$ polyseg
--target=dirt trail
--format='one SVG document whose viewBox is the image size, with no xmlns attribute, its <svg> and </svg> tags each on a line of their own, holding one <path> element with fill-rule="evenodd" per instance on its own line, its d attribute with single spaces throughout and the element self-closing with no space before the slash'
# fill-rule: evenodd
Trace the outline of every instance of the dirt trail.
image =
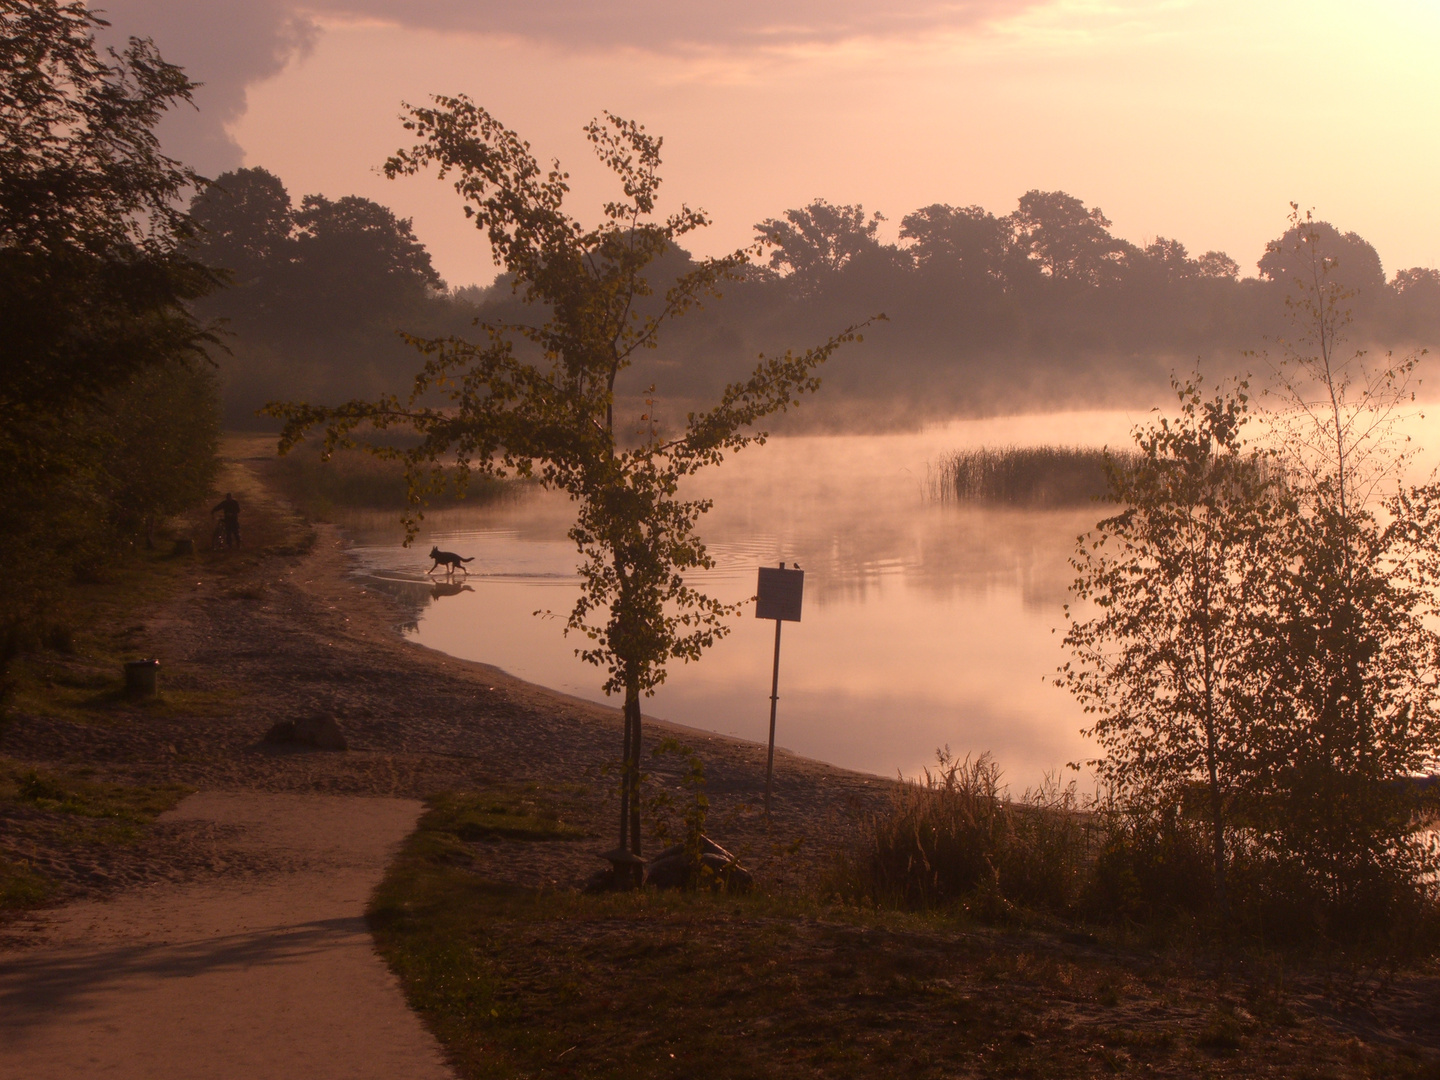
<svg viewBox="0 0 1440 1080">
<path fill-rule="evenodd" d="M 397 983 L 376 954 L 363 918 L 364 905 L 395 848 L 413 827 L 421 808 L 415 800 L 373 797 L 213 792 L 190 796 L 165 819 L 216 824 L 229 838 L 218 857 L 264 850 L 270 870 L 127 891 L 111 902 L 86 901 L 45 913 L 32 932 L 44 942 L 0 954 L 0 1079 L 33 1080 L 105 1076 L 142 1080 L 281 1077 L 441 1080 L 451 1076 L 435 1040 L 407 1008 Z"/>
</svg>

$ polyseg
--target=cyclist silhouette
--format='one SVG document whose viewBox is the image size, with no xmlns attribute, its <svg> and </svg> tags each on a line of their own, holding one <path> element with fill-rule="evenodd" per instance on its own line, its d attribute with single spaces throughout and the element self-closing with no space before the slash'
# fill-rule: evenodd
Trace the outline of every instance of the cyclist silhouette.
<svg viewBox="0 0 1440 1080">
<path fill-rule="evenodd" d="M 240 509 L 240 504 L 234 499 L 232 494 L 227 492 L 225 498 L 212 509 L 212 514 L 221 511 L 225 545 L 229 547 L 240 547 L 239 517 Z"/>
</svg>

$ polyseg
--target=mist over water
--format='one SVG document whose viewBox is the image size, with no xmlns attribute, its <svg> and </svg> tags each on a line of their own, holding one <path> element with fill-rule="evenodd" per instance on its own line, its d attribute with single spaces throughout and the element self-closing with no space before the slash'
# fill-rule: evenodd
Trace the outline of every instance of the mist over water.
<svg viewBox="0 0 1440 1080">
<path fill-rule="evenodd" d="M 777 745 L 841 766 L 881 774 L 916 773 L 946 744 L 959 754 L 992 750 L 1017 790 L 1089 755 L 1081 710 L 1048 680 L 1064 657 L 1059 644 L 1075 537 L 1093 525 L 1105 507 L 1035 510 L 938 503 L 931 493 L 933 466 L 955 449 L 1013 444 L 1128 445 L 1130 426 L 1144 414 L 1085 412 L 954 422 L 912 434 L 791 436 L 748 449 L 695 479 L 693 493 L 716 501 L 700 527 L 718 566 L 691 579 L 706 591 L 729 602 L 752 597 L 758 566 L 797 562 L 806 572 L 803 621 L 783 626 Z M 579 589 L 574 546 L 565 536 L 574 508 L 563 496 L 538 491 L 512 503 L 430 515 L 420 539 L 406 550 L 392 518 L 351 520 L 361 572 L 406 590 L 420 605 L 410 636 L 423 644 L 459 657 L 490 663 L 522 678 L 600 702 L 602 673 L 573 656 L 578 642 L 560 632 Z M 696 664 L 672 666 L 668 680 L 645 705 L 647 715 L 758 741 L 766 739 L 774 626 L 747 609 L 730 634 Z M 469 576 L 438 590 L 422 583 L 431 544 L 474 557 Z"/>
<path fill-rule="evenodd" d="M 1102 503 L 1066 509 L 1026 509 L 937 502 L 933 494 L 934 466 L 956 449 L 1040 444 L 1129 447 L 1130 429 L 1148 415 L 1140 412 L 1074 412 L 953 422 L 911 434 L 786 436 L 746 450 L 697 478 L 692 492 L 716 502 L 700 528 L 718 566 L 691 579 L 711 594 L 731 602 L 754 596 L 757 566 L 797 562 L 806 572 L 803 621 L 783 628 L 777 744 L 809 757 L 879 774 L 916 773 L 946 744 L 959 754 L 992 751 L 1016 790 L 1040 781 L 1045 773 L 1093 756 L 1080 708 L 1049 680 L 1065 656 L 1060 643 L 1076 538 L 1108 511 Z M 409 634 L 420 643 L 580 697 L 601 701 L 602 672 L 573 656 L 578 642 L 560 632 L 579 589 L 574 546 L 565 536 L 574 508 L 563 496 L 538 491 L 511 503 L 433 514 L 413 547 L 401 548 L 399 528 L 388 514 L 351 520 L 361 570 L 414 597 L 419 612 Z M 728 635 L 697 664 L 672 666 L 667 682 L 645 704 L 645 714 L 757 741 L 766 739 L 774 625 L 747 608 Z M 431 544 L 475 558 L 468 578 L 425 580 Z M 1419 447 L 1435 447 L 1434 419 L 1415 417 L 1405 425 Z M 1410 478 L 1421 481 L 1436 466 L 1433 449 L 1414 460 Z"/>
</svg>

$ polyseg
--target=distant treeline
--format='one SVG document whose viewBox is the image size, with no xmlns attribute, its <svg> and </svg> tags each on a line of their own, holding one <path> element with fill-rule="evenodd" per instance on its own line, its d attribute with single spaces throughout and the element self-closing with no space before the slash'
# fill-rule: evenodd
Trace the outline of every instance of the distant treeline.
<svg viewBox="0 0 1440 1080">
<path fill-rule="evenodd" d="M 1150 400 L 1174 368 L 1203 363 L 1216 374 L 1258 364 L 1240 355 L 1287 333 L 1285 299 L 1302 267 L 1292 264 L 1293 235 L 1272 240 L 1251 278 L 1223 251 L 1192 256 L 1181 242 L 1161 237 L 1143 248 L 1114 236 L 1102 212 L 1063 192 L 1030 191 L 1010 215 L 937 203 L 902 218 L 899 245 L 880 242 L 878 214 L 821 200 L 756 224 L 769 254 L 715 300 L 677 323 L 662 349 L 645 354 L 618 390 L 636 400 L 653 383 L 665 417 L 750 371 L 756 353 L 805 345 L 879 311 L 890 318 L 830 364 L 815 414 L 852 426 L 881 427 L 947 414 Z M 227 421 L 254 424 L 253 411 L 272 398 L 325 402 L 406 389 L 420 359 L 398 332 L 428 337 L 471 333 L 474 319 L 533 322 L 503 276 L 489 287 L 446 288 L 408 222 L 367 198 L 307 196 L 296 207 L 277 176 L 256 167 L 222 175 L 193 205 L 201 261 L 231 271 L 231 286 L 202 302 L 202 314 L 226 319 L 232 356 L 225 362 Z M 1440 270 L 1405 268 L 1387 278 L 1378 254 L 1362 237 L 1322 223 L 1317 230 L 1351 299 L 1354 342 L 1403 349 L 1440 342 Z M 693 263 L 678 247 L 656 263 L 656 293 Z"/>
</svg>

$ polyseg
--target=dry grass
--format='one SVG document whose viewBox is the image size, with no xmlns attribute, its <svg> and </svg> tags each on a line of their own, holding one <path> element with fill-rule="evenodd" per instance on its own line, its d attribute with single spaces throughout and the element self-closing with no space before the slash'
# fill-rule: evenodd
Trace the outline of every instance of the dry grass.
<svg viewBox="0 0 1440 1080">
<path fill-rule="evenodd" d="M 1105 1076 L 1120 1072 L 1173 1077 L 1437 1077 L 1440 1066 L 1424 1047 L 1366 1045 L 1331 1028 L 1266 971 L 1251 978 L 1211 974 L 1174 955 L 1068 942 L 1055 935 L 985 930 L 964 917 L 879 911 L 796 896 L 630 893 L 597 895 L 521 887 L 480 872 L 555 839 L 565 814 L 544 808 L 545 792 L 533 790 L 437 799 L 375 895 L 369 915 L 378 946 L 462 1077 L 710 1078 L 1024 1076 L 1054 1078 Z M 478 806 L 493 820 L 528 824 L 465 840 L 463 822 Z"/>
</svg>

